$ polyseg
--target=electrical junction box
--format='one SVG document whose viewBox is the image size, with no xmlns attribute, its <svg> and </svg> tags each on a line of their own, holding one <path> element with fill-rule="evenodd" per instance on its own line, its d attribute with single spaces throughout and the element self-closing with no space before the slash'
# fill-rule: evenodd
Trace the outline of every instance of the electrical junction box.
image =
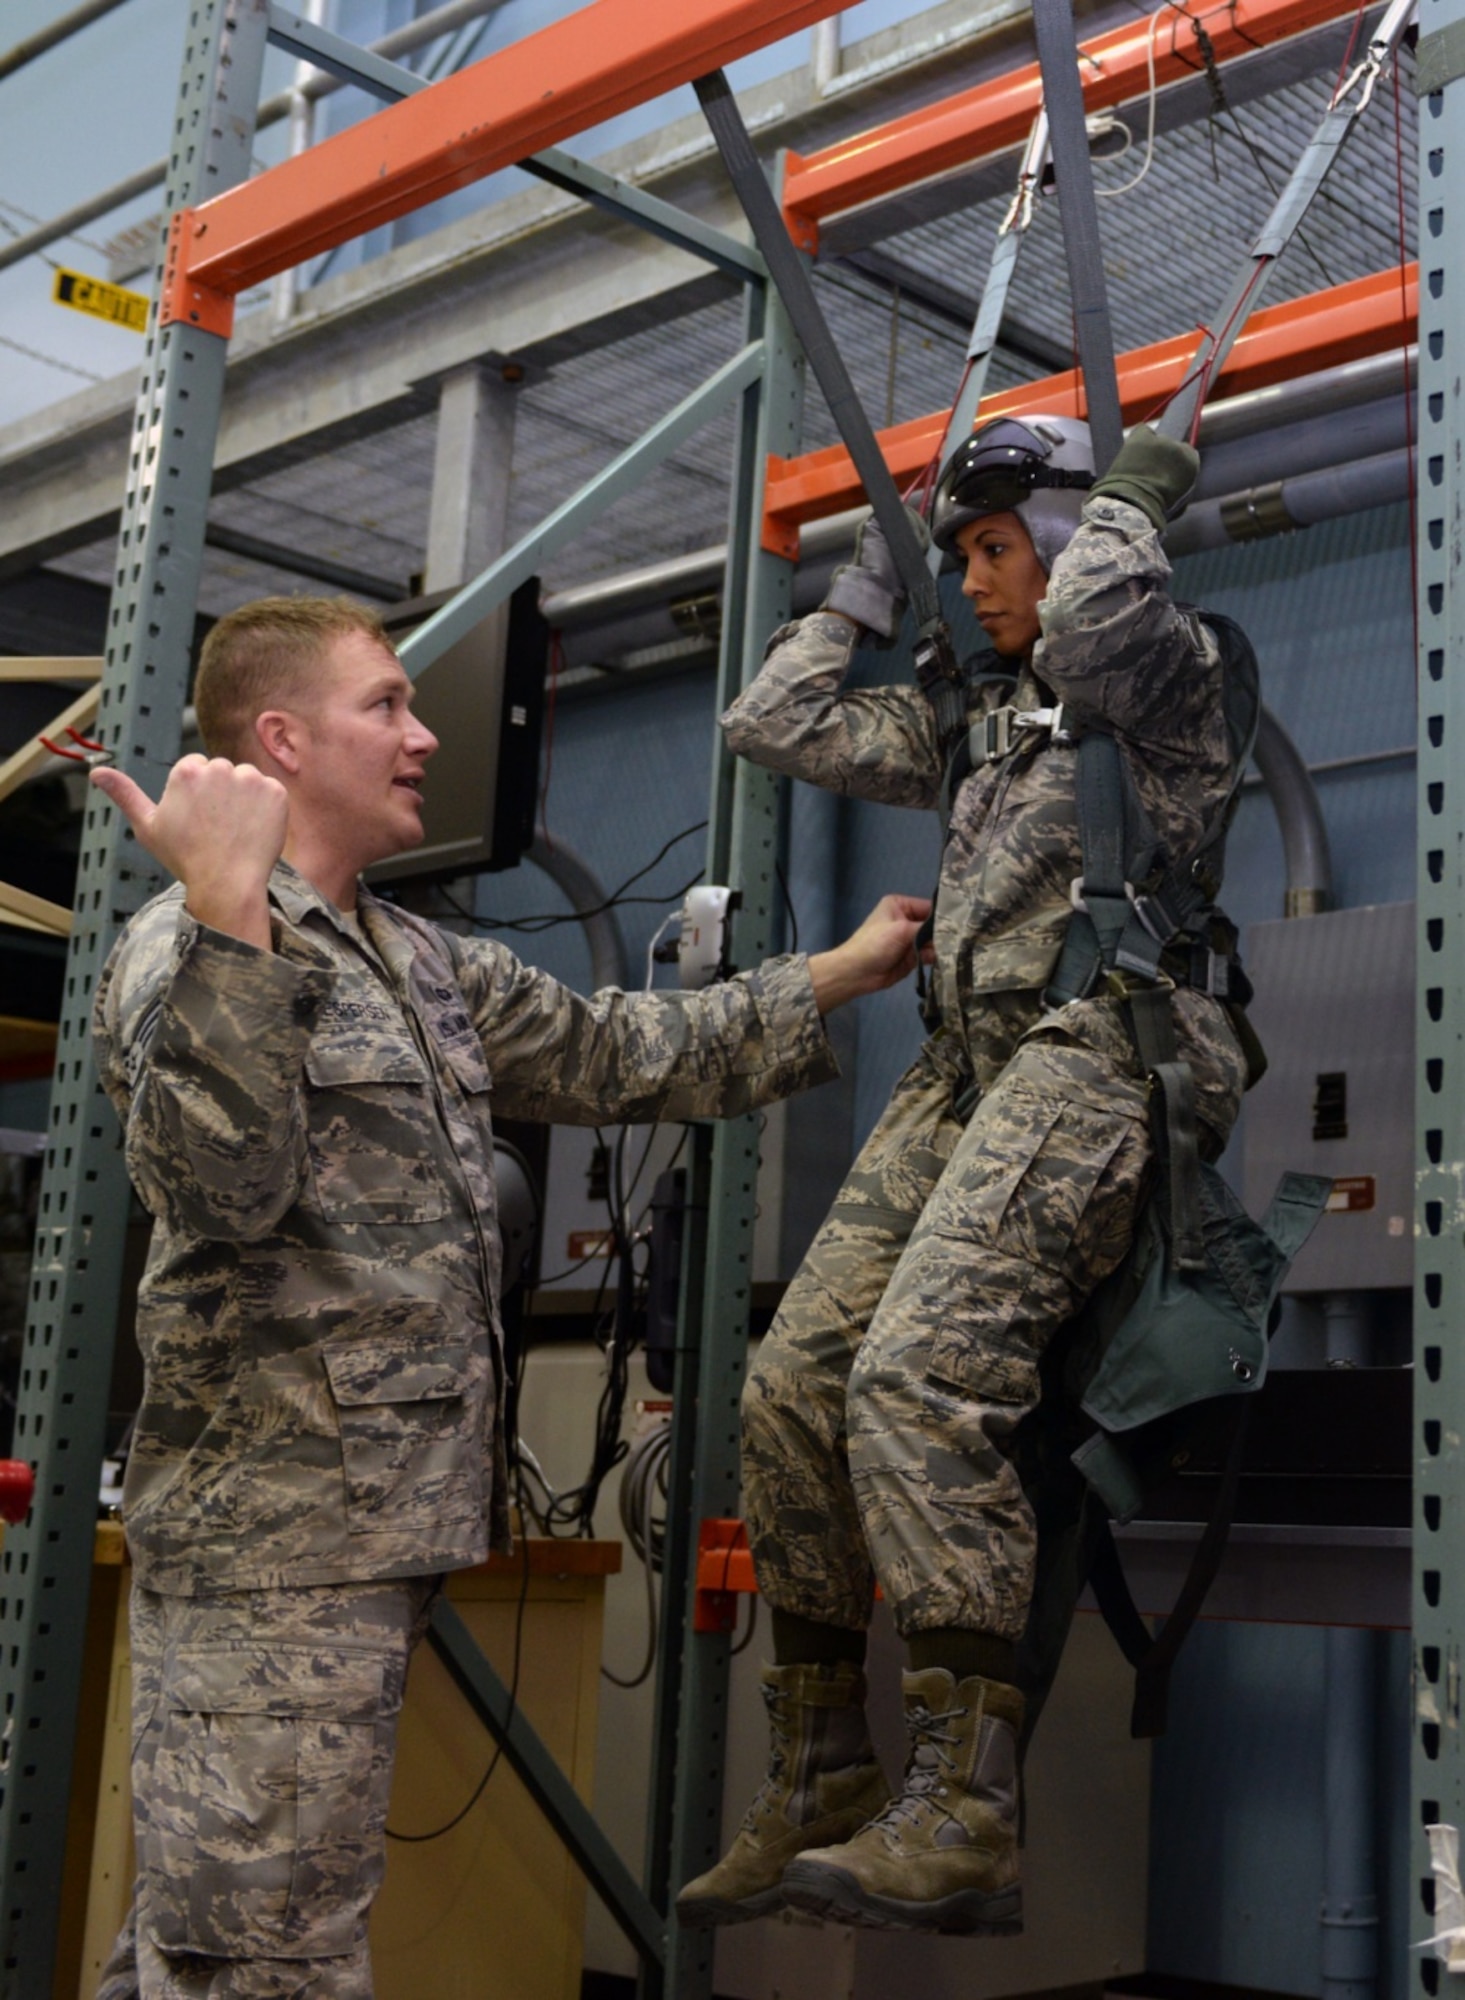
<svg viewBox="0 0 1465 2000">
<path fill-rule="evenodd" d="M 1245 1099 L 1243 1195 L 1250 1212 L 1262 1215 L 1282 1172 L 1291 1169 L 1334 1178 L 1330 1207 L 1292 1266 L 1285 1288 L 1290 1294 L 1408 1287 L 1413 1284 L 1415 1147 L 1415 904 L 1401 903 L 1353 908 L 1257 925 L 1248 932 L 1244 961 L 1257 993 L 1249 1013 L 1270 1059 L 1267 1074 Z"/>
</svg>

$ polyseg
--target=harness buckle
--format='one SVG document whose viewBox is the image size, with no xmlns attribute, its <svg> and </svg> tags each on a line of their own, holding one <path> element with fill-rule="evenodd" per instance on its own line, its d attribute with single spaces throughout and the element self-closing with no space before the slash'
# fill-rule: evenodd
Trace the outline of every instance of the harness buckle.
<svg viewBox="0 0 1465 2000">
<path fill-rule="evenodd" d="M 1014 726 L 1020 729 L 1034 728 L 1047 730 L 1054 744 L 1070 744 L 1076 739 L 1065 723 L 1065 705 L 1061 702 L 1052 707 L 1014 713 Z"/>
<path fill-rule="evenodd" d="M 981 761 L 987 763 L 999 761 L 1009 755 L 1013 739 L 1013 722 L 1018 712 L 1011 706 L 987 711 L 983 717 L 983 744 Z"/>
<path fill-rule="evenodd" d="M 1137 920 L 1155 943 L 1163 948 L 1176 934 L 1179 927 L 1170 912 L 1159 898 L 1137 891 L 1130 883 L 1125 884 L 1126 895 Z"/>
<path fill-rule="evenodd" d="M 1014 748 L 1017 734 L 1030 730 L 1048 730 L 1052 742 L 1066 744 L 1075 740 L 1064 724 L 1064 708 L 1061 703 L 1051 708 L 1022 711 L 1011 705 L 987 711 L 973 722 L 971 749 L 973 763 L 992 763 L 1005 758 Z"/>
<path fill-rule="evenodd" d="M 1153 976 L 1135 976 L 1117 967 L 1106 971 L 1104 977 L 1105 988 L 1111 997 L 1127 1001 L 1140 994 L 1149 993 L 1173 993 L 1176 989 L 1176 980 L 1158 968 Z"/>
<path fill-rule="evenodd" d="M 912 658 L 915 677 L 923 692 L 928 694 L 945 684 L 960 688 L 961 674 L 952 646 L 949 633 L 942 622 L 933 629 L 922 629 L 913 648 Z"/>
</svg>

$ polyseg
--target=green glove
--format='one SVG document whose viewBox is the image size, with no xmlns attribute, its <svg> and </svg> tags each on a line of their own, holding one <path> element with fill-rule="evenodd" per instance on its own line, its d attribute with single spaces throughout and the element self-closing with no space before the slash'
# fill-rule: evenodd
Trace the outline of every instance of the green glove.
<svg viewBox="0 0 1465 2000">
<path fill-rule="evenodd" d="M 1158 435 L 1149 425 L 1140 424 L 1131 429 L 1108 471 L 1092 486 L 1091 495 L 1106 495 L 1139 507 L 1158 531 L 1180 511 L 1194 486 L 1199 468 L 1199 456 L 1191 446 Z"/>
</svg>

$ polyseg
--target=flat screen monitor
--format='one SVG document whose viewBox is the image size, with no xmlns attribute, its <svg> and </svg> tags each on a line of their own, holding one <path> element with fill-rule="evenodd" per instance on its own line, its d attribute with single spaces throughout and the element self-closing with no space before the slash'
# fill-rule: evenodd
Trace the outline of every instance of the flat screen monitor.
<svg viewBox="0 0 1465 2000">
<path fill-rule="evenodd" d="M 428 764 L 424 786 L 424 842 L 420 847 L 374 866 L 367 874 L 372 882 L 437 880 L 468 873 L 515 867 L 533 838 L 550 630 L 539 609 L 540 581 L 529 579 L 508 599 L 417 678 L 414 710 L 439 739 L 439 749 Z M 397 645 L 453 595 L 445 592 L 425 595 L 391 607 L 382 614 L 389 638 Z"/>
</svg>

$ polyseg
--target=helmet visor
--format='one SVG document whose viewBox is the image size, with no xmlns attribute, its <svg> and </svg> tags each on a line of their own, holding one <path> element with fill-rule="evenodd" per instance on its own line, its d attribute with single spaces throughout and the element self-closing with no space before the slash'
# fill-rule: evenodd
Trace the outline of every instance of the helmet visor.
<svg viewBox="0 0 1465 2000">
<path fill-rule="evenodd" d="M 1092 472 L 1049 467 L 1053 447 L 1044 438 L 1016 420 L 1000 419 L 986 425 L 958 448 L 944 473 L 938 503 L 972 516 L 1014 510 L 1037 488 L 1069 487 L 1086 489 L 1094 483 Z"/>
</svg>

